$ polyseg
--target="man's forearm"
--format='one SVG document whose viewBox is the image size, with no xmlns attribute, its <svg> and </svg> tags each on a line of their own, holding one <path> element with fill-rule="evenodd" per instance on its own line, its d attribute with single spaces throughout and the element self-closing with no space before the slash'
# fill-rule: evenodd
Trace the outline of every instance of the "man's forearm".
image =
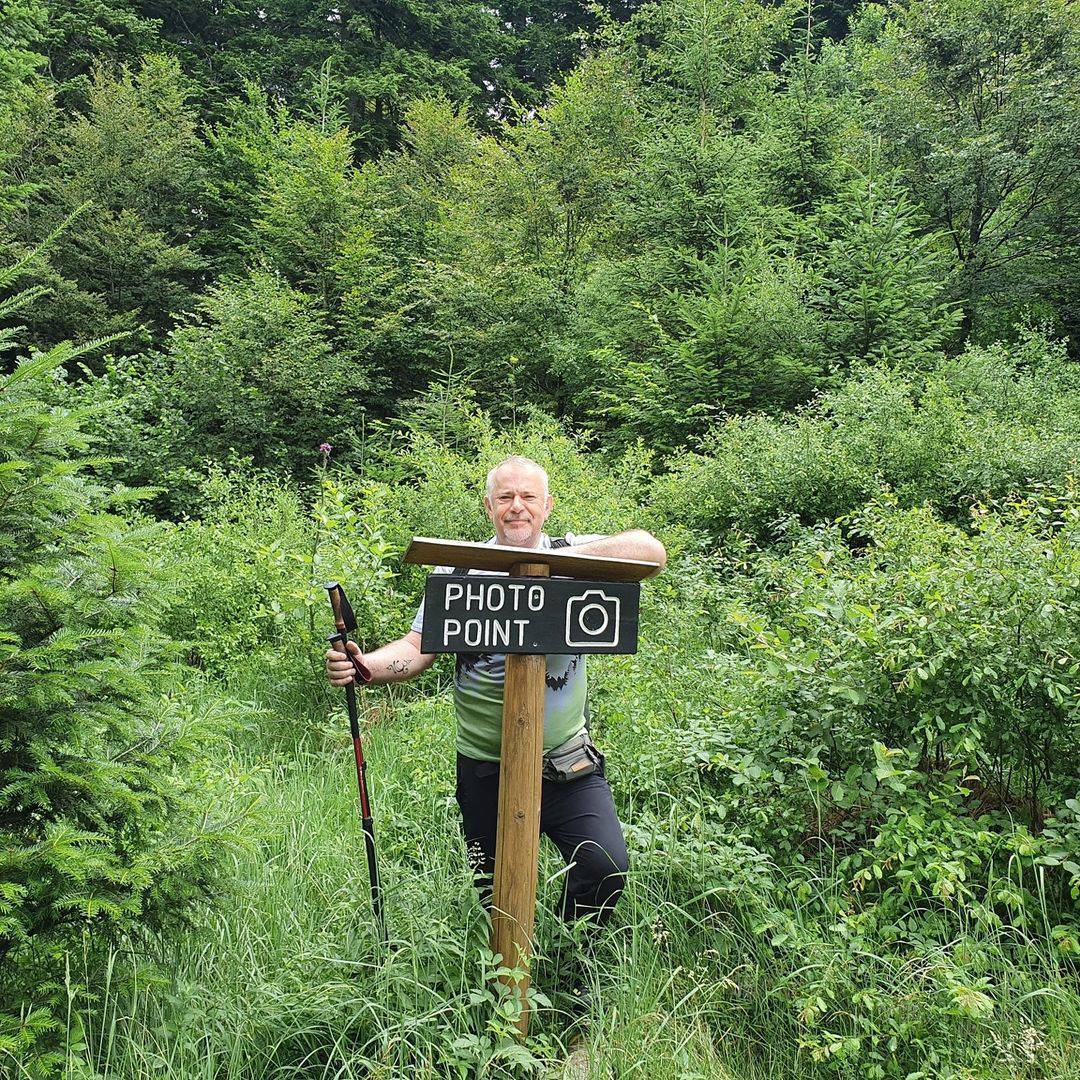
<svg viewBox="0 0 1080 1080">
<path fill-rule="evenodd" d="M 630 559 L 657 563 L 661 570 L 666 563 L 666 551 L 662 543 L 647 531 L 638 529 L 616 534 L 572 548 L 574 553 Z"/>
<path fill-rule="evenodd" d="M 405 681 L 420 673 L 429 665 L 423 662 L 425 658 L 406 637 L 392 642 L 364 656 L 364 660 L 372 675 L 372 683 L 378 684 Z"/>
</svg>

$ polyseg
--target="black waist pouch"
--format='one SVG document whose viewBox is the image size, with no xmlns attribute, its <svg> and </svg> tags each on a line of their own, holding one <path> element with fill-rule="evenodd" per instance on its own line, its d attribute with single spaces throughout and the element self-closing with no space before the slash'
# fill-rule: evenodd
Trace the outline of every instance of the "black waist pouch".
<svg viewBox="0 0 1080 1080">
<path fill-rule="evenodd" d="M 563 783 L 596 773 L 602 759 L 600 752 L 593 743 L 586 729 L 543 755 L 543 778 L 558 783 Z"/>
</svg>

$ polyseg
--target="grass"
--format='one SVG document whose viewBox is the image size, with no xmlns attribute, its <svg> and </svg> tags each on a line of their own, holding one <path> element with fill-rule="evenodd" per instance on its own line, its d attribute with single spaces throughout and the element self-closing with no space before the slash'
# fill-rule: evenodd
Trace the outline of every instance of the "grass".
<svg viewBox="0 0 1080 1080">
<path fill-rule="evenodd" d="M 260 796 L 244 850 L 231 858 L 219 901 L 194 913 L 191 927 L 180 935 L 112 952 L 104 969 L 84 957 L 73 958 L 69 1077 L 115 1080 L 343 1080 L 402 1077 L 558 1076 L 574 1035 L 557 958 L 574 945 L 553 914 L 562 868 L 554 848 L 542 845 L 534 986 L 541 994 L 525 1048 L 511 1036 L 511 1018 L 500 1011 L 487 946 L 487 924 L 467 875 L 453 790 L 452 717 L 446 697 L 400 703 L 378 716 L 365 737 L 391 948 L 381 947 L 372 916 L 350 755 L 338 714 L 312 722 L 261 679 L 246 686 L 272 733 L 251 740 L 259 750 L 237 751 L 238 799 Z M 1020 966 L 1010 942 L 966 938 L 919 951 L 861 949 L 821 922 L 820 904 L 781 895 L 775 913 L 792 942 L 759 921 L 776 897 L 749 896 L 739 879 L 701 894 L 662 857 L 679 840 L 678 822 L 646 817 L 629 802 L 623 813 L 640 842 L 614 925 L 596 932 L 596 961 L 590 969 L 595 1006 L 588 1032 L 594 1077 L 663 1080 L 764 1080 L 775 1077 L 1080 1077 L 1080 998 L 1069 974 L 1032 948 Z M 984 978 L 993 1007 L 949 997 L 949 978 Z M 837 884 L 823 876 L 817 901 Z M 897 1071 L 872 1071 L 891 1056 Z M 889 1034 L 911 1043 L 888 1049 Z"/>
</svg>

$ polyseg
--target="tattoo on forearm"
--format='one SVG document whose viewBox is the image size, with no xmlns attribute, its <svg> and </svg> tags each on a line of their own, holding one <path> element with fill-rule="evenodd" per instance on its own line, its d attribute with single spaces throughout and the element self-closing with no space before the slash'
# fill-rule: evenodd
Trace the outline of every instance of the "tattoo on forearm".
<svg viewBox="0 0 1080 1080">
<path fill-rule="evenodd" d="M 411 661 L 402 659 L 398 659 L 390 662 L 387 666 L 387 670 L 397 674 L 403 674 L 408 671 L 411 665 Z"/>
</svg>

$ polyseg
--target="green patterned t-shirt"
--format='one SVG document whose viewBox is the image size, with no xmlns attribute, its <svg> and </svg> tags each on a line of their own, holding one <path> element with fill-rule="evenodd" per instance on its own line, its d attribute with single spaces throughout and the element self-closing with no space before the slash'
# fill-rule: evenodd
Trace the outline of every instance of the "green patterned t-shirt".
<svg viewBox="0 0 1080 1080">
<path fill-rule="evenodd" d="M 463 755 L 482 760 L 498 761 L 500 757 L 505 673 L 505 654 L 459 653 L 456 657 L 454 700 L 457 723 L 456 749 Z M 586 656 L 578 654 L 568 655 L 548 655 L 547 660 L 544 729 L 544 751 L 556 747 L 581 731 L 586 726 Z M 593 535 L 566 534 L 570 546 L 582 545 L 601 538 L 601 534 Z M 410 629 L 419 634 L 423 629 L 424 605 L 422 601 Z M 540 549 L 550 549 L 553 545 L 547 533 L 541 535 Z M 469 573 L 505 576 L 494 571 L 470 570 Z M 434 573 L 453 573 L 453 567 L 439 566 Z"/>
</svg>

